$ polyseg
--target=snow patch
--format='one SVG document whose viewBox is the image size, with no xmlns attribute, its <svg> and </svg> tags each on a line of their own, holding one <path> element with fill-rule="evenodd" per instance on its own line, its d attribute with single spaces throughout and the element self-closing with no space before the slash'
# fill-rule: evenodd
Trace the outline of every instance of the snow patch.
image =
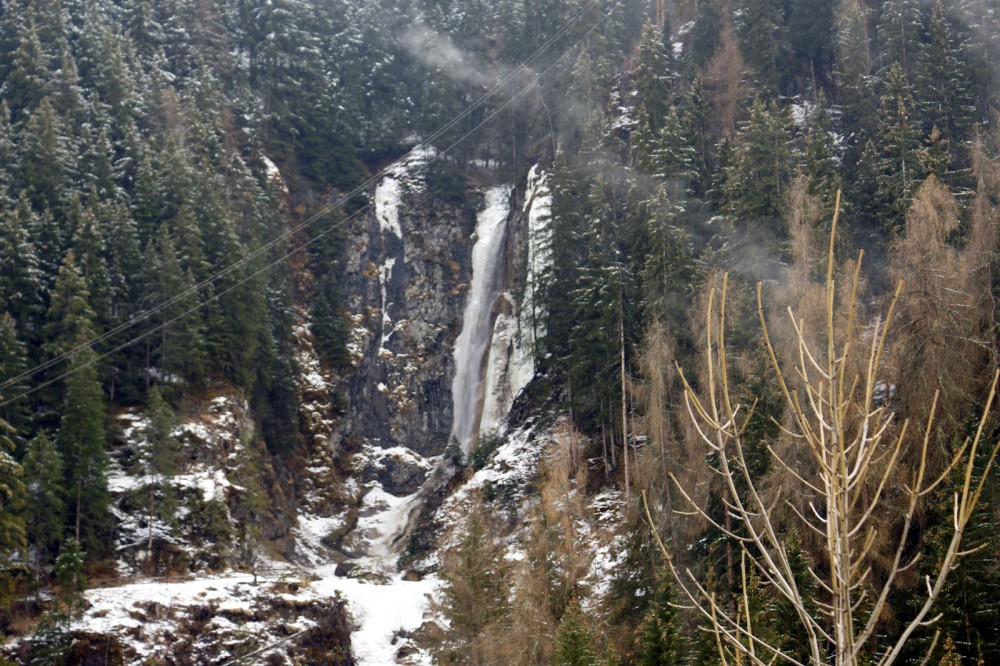
<svg viewBox="0 0 1000 666">
<path fill-rule="evenodd" d="M 395 178 L 387 176 L 377 185 L 375 193 L 375 209 L 380 228 L 384 234 L 387 231 L 392 233 L 401 240 L 403 236 L 399 221 L 399 208 L 401 204 L 402 189 L 400 183 Z"/>
</svg>

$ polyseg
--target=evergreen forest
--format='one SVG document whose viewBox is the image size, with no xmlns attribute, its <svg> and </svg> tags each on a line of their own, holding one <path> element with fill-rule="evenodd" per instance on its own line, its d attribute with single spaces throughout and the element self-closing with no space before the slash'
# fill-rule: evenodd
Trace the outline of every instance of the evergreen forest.
<svg viewBox="0 0 1000 666">
<path fill-rule="evenodd" d="M 429 205 L 474 217 L 486 183 L 516 183 L 544 170 L 551 198 L 540 274 L 509 278 L 531 342 L 534 376 L 513 405 L 522 422 L 546 423 L 571 446 L 546 458 L 525 491 L 485 486 L 433 560 L 442 588 L 432 607 L 441 621 L 415 638 L 436 663 L 582 666 L 1000 664 L 1000 473 L 994 465 L 1000 422 L 989 410 L 1000 345 L 1000 5 L 994 0 L 0 0 L 0 609 L 0 637 L 38 635 L 31 662 L 0 651 L 0 663 L 78 663 L 64 649 L 90 582 L 114 577 L 125 513 L 140 516 L 152 551 L 155 525 L 189 521 L 212 554 L 206 569 L 253 571 L 295 525 L 295 512 L 315 495 L 316 440 L 305 415 L 303 337 L 333 389 L 323 418 L 346 424 L 367 408 L 346 399 L 357 367 L 350 230 L 374 210 L 377 179 L 414 149 L 426 153 Z M 867 471 L 851 490 L 865 529 L 844 539 L 860 564 L 843 590 L 832 590 L 824 464 L 802 449 L 809 395 L 817 414 L 832 415 L 838 402 L 815 377 L 833 367 L 861 380 L 842 388 L 845 438 L 874 447 L 853 460 Z M 169 482 L 196 459 L 177 436 L 177 424 L 204 412 L 222 393 L 242 396 L 250 432 L 223 462 L 234 493 L 189 509 L 183 486 Z M 583 518 L 593 497 L 611 490 L 619 502 L 613 528 L 620 552 L 596 596 L 586 584 Z M 442 497 L 489 463 L 502 443 L 499 433 L 467 456 L 442 442 L 433 453 L 451 473 Z M 125 414 L 144 414 L 144 443 L 126 456 L 132 472 L 147 481 L 124 503 L 114 500 Z M 849 639 L 821 629 L 846 603 Z M 434 550 L 418 534 L 403 559 Z M 333 464 L 338 483 L 354 474 L 348 462 Z M 509 261 L 508 273 L 525 272 L 523 257 Z M 343 461 L 362 446 L 345 438 Z M 881 440 L 864 432 L 870 416 Z"/>
</svg>

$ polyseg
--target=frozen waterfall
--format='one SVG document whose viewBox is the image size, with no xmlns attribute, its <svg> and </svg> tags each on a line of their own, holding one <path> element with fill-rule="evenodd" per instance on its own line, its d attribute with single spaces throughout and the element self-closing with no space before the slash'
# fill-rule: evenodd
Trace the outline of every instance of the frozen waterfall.
<svg viewBox="0 0 1000 666">
<path fill-rule="evenodd" d="M 454 350 L 456 373 L 452 383 L 453 407 L 452 435 L 457 438 L 464 452 L 468 454 L 473 446 L 479 426 L 484 360 L 493 326 L 492 309 L 502 285 L 503 252 L 507 219 L 510 205 L 510 187 L 503 186 L 490 189 L 486 195 L 486 208 L 478 214 L 472 258 L 472 273 L 463 320 L 463 325 Z"/>
</svg>

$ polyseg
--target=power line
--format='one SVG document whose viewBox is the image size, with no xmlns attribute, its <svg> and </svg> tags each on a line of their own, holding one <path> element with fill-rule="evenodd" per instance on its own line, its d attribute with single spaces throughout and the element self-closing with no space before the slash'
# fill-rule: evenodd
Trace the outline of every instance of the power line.
<svg viewBox="0 0 1000 666">
<path fill-rule="evenodd" d="M 69 358 L 94 344 L 160 311 L 248 262 L 279 243 L 302 230 L 349 200 L 380 179 L 391 169 L 419 151 L 431 148 L 430 143 L 447 130 L 442 128 L 416 146 L 401 158 L 390 164 L 353 191 L 311 216 L 306 220 L 238 261 L 183 293 L 115 329 L 30 370 L 0 384 L 2 389 L 17 381 L 34 375 L 60 361 Z M 63 379 L 164 329 L 257 277 L 328 234 L 342 227 L 369 208 L 371 204 L 367 203 L 347 217 L 324 230 L 282 256 L 241 279 L 220 292 L 215 292 L 206 300 L 109 350 L 97 355 L 86 363 L 0 402 L 1 408 Z M 608 18 L 603 14 L 574 44 L 518 91 L 475 126 L 439 153 L 435 152 L 427 162 L 433 162 L 449 152 L 496 117 L 532 89 L 538 79 L 547 74 L 569 53 L 575 49 Z M 556 34 L 565 34 L 597 0 L 593 1 Z M 471 113 L 473 107 L 486 99 L 485 95 L 454 120 L 444 127 L 449 128 Z M 555 42 L 556 37 L 546 41 L 547 46 Z M 533 55 L 532 60 L 541 54 L 541 49 Z M 527 67 L 521 64 L 515 71 Z M 508 81 L 514 77 L 508 74 Z"/>
<path fill-rule="evenodd" d="M 599 0 L 593 0 L 586 5 L 527 59 L 498 80 L 494 86 L 456 116 L 410 150 L 404 156 L 384 167 L 348 193 L 324 207 L 296 226 L 284 232 L 228 266 L 164 302 L 109 330 L 87 342 L 60 354 L 0 383 L 0 391 L 65 361 L 86 348 L 90 347 L 133 327 L 192 295 L 196 294 L 206 287 L 243 266 L 287 239 L 299 233 L 334 210 L 339 208 L 380 180 L 394 167 L 419 152 L 431 147 L 432 143 L 456 126 L 498 93 L 519 75 L 524 72 L 575 25 L 587 11 L 598 4 Z M 449 151 L 482 125 L 478 125 L 475 129 L 465 134 L 459 141 L 448 147 Z"/>
</svg>

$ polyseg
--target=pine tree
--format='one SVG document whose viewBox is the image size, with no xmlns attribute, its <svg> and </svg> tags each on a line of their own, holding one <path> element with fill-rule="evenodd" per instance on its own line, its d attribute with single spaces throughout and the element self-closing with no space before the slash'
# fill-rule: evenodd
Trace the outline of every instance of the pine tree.
<svg viewBox="0 0 1000 666">
<path fill-rule="evenodd" d="M 62 458 L 57 448 L 42 431 L 30 441 L 23 463 L 25 480 L 28 490 L 28 498 L 25 515 L 27 537 L 34 552 L 34 582 L 37 590 L 40 586 L 43 567 L 47 566 L 55 556 L 63 533 L 65 514 L 63 479 L 64 472 Z"/>
<path fill-rule="evenodd" d="M 25 206 L 9 210 L 0 208 L 0 303 L 3 303 L 4 311 L 12 317 L 23 334 L 32 340 L 37 334 L 42 306 L 41 296 L 42 286 L 38 258 L 23 217 L 31 214 Z"/>
<path fill-rule="evenodd" d="M 922 19 L 920 6 L 918 0 L 887 0 L 882 7 L 877 26 L 877 31 L 881 47 L 879 56 L 880 64 L 880 71 L 886 71 L 896 64 L 907 78 L 912 77 L 918 67 L 918 51 L 922 29 Z"/>
<path fill-rule="evenodd" d="M 82 593 L 86 590 L 87 580 L 83 570 L 86 556 L 78 539 L 70 537 L 64 542 L 55 563 L 55 578 L 60 587 L 60 594 L 59 603 L 63 612 L 73 619 L 80 618 L 85 608 L 85 599 Z"/>
<path fill-rule="evenodd" d="M 49 79 L 48 59 L 43 50 L 37 31 L 31 23 L 21 23 L 17 48 L 13 53 L 10 70 L 0 89 L 0 93 L 13 112 L 16 121 L 36 108 L 44 95 L 46 81 Z"/>
<path fill-rule="evenodd" d="M 759 96 L 755 100 L 748 120 L 740 126 L 735 142 L 731 163 L 726 166 L 723 208 L 737 227 L 772 241 L 785 237 L 782 222 L 785 205 L 785 191 L 793 171 L 789 145 L 790 139 L 784 114 L 775 104 L 767 107 Z"/>
<path fill-rule="evenodd" d="M 560 624 L 557 639 L 556 659 L 553 666 L 598 666 L 598 660 L 593 647 L 593 640 L 592 636 L 584 624 L 583 615 L 576 600 L 572 601 L 568 611 L 564 616 Z"/>
<path fill-rule="evenodd" d="M 25 527 L 22 515 L 27 493 L 23 480 L 23 468 L 14 458 L 15 445 L 11 437 L 13 429 L 6 421 L 0 420 L 0 607 L 5 606 L 13 591 L 14 582 L 24 573 L 24 567 L 15 562 L 15 556 L 26 557 Z"/>
<path fill-rule="evenodd" d="M 18 167 L 19 183 L 35 210 L 40 212 L 47 210 L 60 211 L 66 202 L 67 190 L 75 167 L 70 141 L 65 132 L 62 119 L 58 115 L 50 100 L 47 96 L 30 115 L 21 132 Z"/>
<path fill-rule="evenodd" d="M 918 125 L 915 120 L 914 105 L 911 89 L 902 67 L 895 63 L 889 70 L 885 91 L 881 99 L 881 112 L 879 117 L 878 168 L 877 182 L 881 201 L 885 202 L 878 213 L 884 229 L 891 232 L 897 231 L 902 225 L 916 189 L 927 173 L 921 163 L 921 143 Z"/>
<path fill-rule="evenodd" d="M 930 134 L 935 127 L 940 132 L 952 156 L 958 157 L 961 144 L 967 140 L 967 133 L 974 120 L 976 113 L 975 101 L 972 97 L 972 77 L 964 56 L 965 48 L 956 42 L 956 36 L 951 28 L 942 3 L 938 0 L 933 9 L 927 28 L 926 40 L 922 43 L 919 55 L 919 72 L 916 78 L 918 109 L 921 117 L 923 134 Z"/>
<path fill-rule="evenodd" d="M 65 463 L 65 502 L 69 509 L 74 537 L 86 544 L 95 556 L 103 552 L 101 537 L 107 523 L 107 509 L 109 501 L 106 473 L 108 462 L 104 447 L 104 410 L 103 397 L 95 366 L 96 355 L 87 347 L 73 356 L 69 369 L 70 374 L 66 381 L 66 393 L 62 417 L 56 442 Z"/>
<path fill-rule="evenodd" d="M 0 408 L 0 421 L 6 422 L 12 429 L 10 436 L 17 446 L 18 458 L 23 451 L 24 438 L 28 436 L 31 426 L 31 416 L 29 404 L 24 394 L 29 389 L 28 378 L 14 379 L 24 374 L 28 367 L 28 355 L 27 348 L 20 339 L 16 322 L 8 311 L 0 314 L 0 380 L 4 385 L 0 390 L 0 402 L 7 403 Z"/>
<path fill-rule="evenodd" d="M 444 582 L 440 604 L 442 613 L 449 621 L 447 639 L 460 654 L 458 663 L 482 661 L 483 648 L 479 643 L 489 627 L 506 616 L 510 609 L 509 592 L 509 566 L 503 556 L 503 547 L 489 522 L 490 514 L 477 500 L 468 514 L 468 519 L 458 545 L 444 554 L 441 571 Z M 446 654 L 450 651 L 447 645 L 442 645 Z"/>
<path fill-rule="evenodd" d="M 663 576 L 657 587 L 649 609 L 637 631 L 636 666 L 678 666 L 681 662 L 681 645 L 677 635 L 676 619 L 676 611 L 672 605 L 672 592 L 669 577 Z"/>
<path fill-rule="evenodd" d="M 844 158 L 845 179 L 850 183 L 854 181 L 851 176 L 866 143 L 874 137 L 876 114 L 876 97 L 871 79 L 872 63 L 869 55 L 868 18 L 864 3 L 860 0 L 843 0 L 838 12 L 836 27 L 836 66 L 837 98 L 841 111 L 840 123 L 847 147 Z M 848 187 L 846 191 L 850 192 L 852 188 Z"/>
<path fill-rule="evenodd" d="M 784 78 L 786 74 L 789 45 L 784 23 L 783 6 L 781 0 L 741 0 L 740 5 L 741 13 L 736 27 L 742 52 L 755 73 L 756 89 L 759 93 L 771 96 L 783 92 Z"/>
<path fill-rule="evenodd" d="M 665 28 L 647 22 L 643 29 L 635 71 L 633 75 L 635 92 L 633 104 L 638 113 L 637 144 L 641 152 L 647 155 L 652 152 L 650 144 L 663 127 L 667 113 L 671 106 L 672 97 L 678 76 L 672 48 L 669 42 L 669 27 Z"/>
</svg>

